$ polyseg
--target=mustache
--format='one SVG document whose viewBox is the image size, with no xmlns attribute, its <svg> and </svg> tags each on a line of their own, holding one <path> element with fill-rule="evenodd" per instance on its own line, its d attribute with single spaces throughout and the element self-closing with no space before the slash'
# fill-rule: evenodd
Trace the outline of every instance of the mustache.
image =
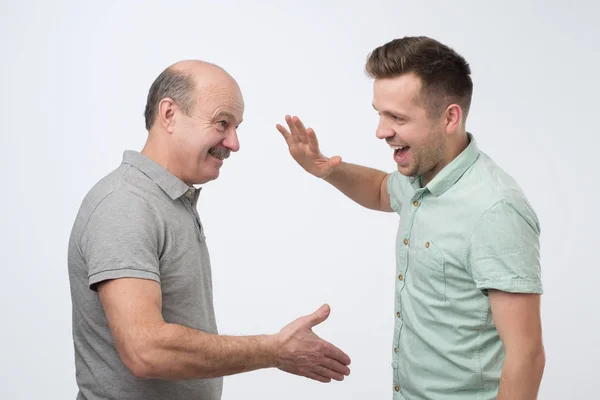
<svg viewBox="0 0 600 400">
<path fill-rule="evenodd" d="M 227 147 L 221 146 L 217 146 L 210 148 L 208 152 L 212 155 L 223 160 L 229 157 L 230 153 L 230 151 Z"/>
</svg>

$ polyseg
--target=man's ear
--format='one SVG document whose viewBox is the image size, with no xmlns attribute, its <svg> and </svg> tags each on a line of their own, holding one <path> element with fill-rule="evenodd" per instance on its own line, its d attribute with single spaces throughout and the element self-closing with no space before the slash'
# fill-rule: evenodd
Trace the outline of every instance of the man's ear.
<svg viewBox="0 0 600 400">
<path fill-rule="evenodd" d="M 450 104 L 446 109 L 444 115 L 445 121 L 444 119 L 445 130 L 447 134 L 454 134 L 461 125 L 462 118 L 463 114 L 462 108 L 457 104 Z"/>
<path fill-rule="evenodd" d="M 158 113 L 157 117 L 158 121 L 162 126 L 168 133 L 173 133 L 175 125 L 175 117 L 176 105 L 174 101 L 170 98 L 165 98 L 160 101 L 158 108 Z"/>
</svg>

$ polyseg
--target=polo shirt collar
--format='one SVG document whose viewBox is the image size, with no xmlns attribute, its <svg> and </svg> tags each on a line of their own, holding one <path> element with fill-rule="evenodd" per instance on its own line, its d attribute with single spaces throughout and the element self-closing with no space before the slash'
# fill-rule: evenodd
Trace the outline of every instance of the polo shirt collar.
<svg viewBox="0 0 600 400">
<path fill-rule="evenodd" d="M 194 193 L 195 201 L 199 193 L 199 190 L 190 187 L 159 164 L 145 155 L 139 152 L 131 150 L 126 150 L 123 154 L 123 159 L 122 163 L 132 165 L 146 175 L 154 182 L 173 200 L 177 199 L 191 190 L 190 193 Z"/>
<path fill-rule="evenodd" d="M 425 187 L 436 197 L 441 195 L 454 185 L 476 160 L 480 153 L 476 141 L 472 134 L 467 132 L 469 143 L 467 147 L 453 160 L 440 171 Z M 420 188 L 421 176 L 411 178 L 412 185 L 416 188 Z"/>
</svg>

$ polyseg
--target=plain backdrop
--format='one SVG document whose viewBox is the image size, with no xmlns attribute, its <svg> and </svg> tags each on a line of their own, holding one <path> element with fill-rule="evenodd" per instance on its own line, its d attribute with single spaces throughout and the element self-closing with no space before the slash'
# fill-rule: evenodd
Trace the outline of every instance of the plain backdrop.
<svg viewBox="0 0 600 400">
<path fill-rule="evenodd" d="M 378 117 L 372 107 L 372 84 L 363 71 L 369 51 L 389 40 L 407 35 L 427 35 L 448 44 L 466 57 L 472 67 L 475 90 L 468 125 L 482 149 L 517 179 L 538 213 L 542 229 L 543 323 L 547 362 L 539 399 L 592 399 L 598 392 L 600 305 L 595 291 L 600 277 L 598 258 L 598 105 L 600 58 L 598 18 L 600 7 L 593 1 L 453 1 L 193 1 L 0 1 L 0 101 L 2 146 L 1 171 L 2 262 L 0 352 L 0 399 L 75 399 L 76 390 L 71 329 L 71 308 L 66 259 L 68 236 L 82 197 L 97 180 L 119 165 L 124 149 L 141 149 L 146 137 L 142 115 L 149 85 L 165 66 L 182 59 L 197 58 L 220 64 L 239 81 L 247 106 L 240 132 L 241 150 L 225 162 L 219 179 L 204 186 L 198 209 L 205 225 L 213 263 L 216 311 L 221 334 L 273 333 L 292 320 L 327 302 L 333 308 L 329 319 L 314 330 L 352 356 L 352 374 L 342 383 L 322 384 L 275 370 L 264 370 L 225 378 L 223 399 L 379 399 L 392 398 L 391 344 L 393 327 L 394 247 L 398 216 L 365 210 L 296 166 L 275 126 L 289 113 L 301 116 L 318 134 L 324 153 L 391 172 L 395 167 L 390 149 L 374 136 Z"/>
</svg>

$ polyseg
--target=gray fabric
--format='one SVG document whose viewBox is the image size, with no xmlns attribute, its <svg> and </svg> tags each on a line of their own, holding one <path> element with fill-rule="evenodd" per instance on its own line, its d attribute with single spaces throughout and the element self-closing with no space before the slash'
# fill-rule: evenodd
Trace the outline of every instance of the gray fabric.
<svg viewBox="0 0 600 400">
<path fill-rule="evenodd" d="M 211 266 L 205 237 L 196 208 L 200 189 L 190 188 L 155 162 L 135 151 L 125 151 L 121 165 L 97 183 L 84 198 L 72 229 L 68 252 L 68 266 L 71 289 L 73 333 L 75 353 L 76 378 L 79 389 L 77 399 L 98 400 L 164 400 L 216 400 L 221 398 L 222 378 L 201 380 L 169 381 L 137 379 L 123 364 L 116 351 L 112 335 L 96 290 L 96 284 L 107 279 L 130 277 L 155 280 L 161 284 L 163 315 L 166 322 L 178 324 L 215 334 L 217 330 L 213 305 Z"/>
</svg>

